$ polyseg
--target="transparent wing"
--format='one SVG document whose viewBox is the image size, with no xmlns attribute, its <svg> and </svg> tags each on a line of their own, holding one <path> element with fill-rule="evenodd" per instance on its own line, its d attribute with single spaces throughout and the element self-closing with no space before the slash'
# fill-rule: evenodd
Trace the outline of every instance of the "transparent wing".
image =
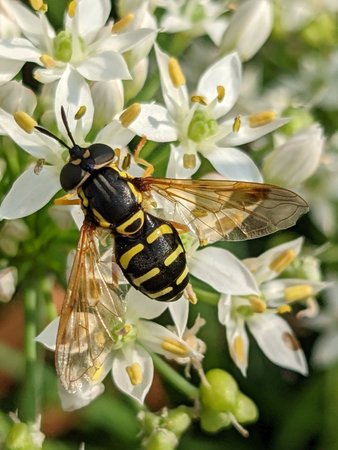
<svg viewBox="0 0 338 450">
<path fill-rule="evenodd" d="M 106 373 L 105 363 L 114 343 L 113 333 L 121 324 L 125 309 L 123 300 L 124 294 L 119 285 L 120 270 L 110 257 L 110 264 L 108 264 L 107 255 L 113 255 L 108 251 L 104 254 L 97 243 L 95 227 L 85 222 L 81 229 L 79 242 L 70 275 L 69 282 L 61 314 L 57 337 L 55 360 L 57 372 L 61 382 L 67 391 L 73 393 L 80 391 L 84 392 L 97 382 L 101 381 Z"/>
<path fill-rule="evenodd" d="M 149 210 L 151 208 L 155 209 L 155 213 L 170 221 L 182 223 L 197 234 L 201 244 L 205 245 L 218 240 L 244 240 L 260 237 L 294 225 L 298 218 L 308 211 L 308 206 L 304 199 L 292 191 L 272 185 L 248 182 L 215 180 L 185 180 L 153 178 L 147 178 L 134 179 L 139 188 L 145 195 L 144 207 Z"/>
</svg>

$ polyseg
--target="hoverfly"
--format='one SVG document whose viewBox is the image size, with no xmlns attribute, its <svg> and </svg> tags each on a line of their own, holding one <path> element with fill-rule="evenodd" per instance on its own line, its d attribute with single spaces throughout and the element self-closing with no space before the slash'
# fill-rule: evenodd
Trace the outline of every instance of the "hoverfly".
<svg viewBox="0 0 338 450">
<path fill-rule="evenodd" d="M 70 146 L 44 128 L 36 126 L 37 130 L 55 139 L 68 149 L 70 157 L 60 173 L 61 187 L 68 192 L 76 192 L 85 217 L 80 233 L 80 237 L 61 314 L 56 344 L 56 368 L 62 384 L 70 392 L 82 390 L 94 380 L 98 380 L 107 356 L 114 344 L 112 330 L 116 329 L 124 312 L 123 294 L 119 286 L 119 270 L 130 284 L 152 299 L 168 301 L 178 299 L 187 287 L 189 276 L 184 249 L 179 234 L 181 230 L 194 232 L 202 246 L 220 240 L 243 240 L 259 237 L 292 226 L 301 215 L 308 211 L 307 203 L 294 192 L 277 186 L 250 182 L 234 181 L 154 178 L 150 176 L 134 177 L 118 167 L 115 151 L 105 144 L 93 144 L 84 149 L 76 144 L 68 125 L 63 107 L 60 113 L 72 146 Z M 114 258 L 109 275 L 103 263 L 96 238 L 104 229 L 114 242 Z"/>
</svg>

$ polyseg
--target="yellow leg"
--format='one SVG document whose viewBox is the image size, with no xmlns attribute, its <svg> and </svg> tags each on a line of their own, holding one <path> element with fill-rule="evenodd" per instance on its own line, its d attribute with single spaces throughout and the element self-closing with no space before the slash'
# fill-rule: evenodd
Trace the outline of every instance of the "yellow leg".
<svg viewBox="0 0 338 450">
<path fill-rule="evenodd" d="M 63 196 L 54 200 L 54 204 L 57 205 L 80 205 L 81 203 L 80 199 L 76 198 L 71 198 L 75 194 L 67 194 Z"/>
<path fill-rule="evenodd" d="M 142 149 L 146 143 L 147 142 L 147 138 L 146 137 L 142 137 L 137 146 L 135 150 L 134 157 L 136 163 L 142 165 L 146 167 L 145 171 L 144 169 L 143 177 L 148 177 L 152 175 L 154 171 L 154 166 L 145 160 L 139 157 L 139 155 Z"/>
</svg>

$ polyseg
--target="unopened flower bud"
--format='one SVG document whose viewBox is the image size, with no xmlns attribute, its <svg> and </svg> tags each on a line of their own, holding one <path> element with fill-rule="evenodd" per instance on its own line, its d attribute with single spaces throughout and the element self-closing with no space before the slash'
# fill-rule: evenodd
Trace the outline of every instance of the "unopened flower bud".
<svg viewBox="0 0 338 450">
<path fill-rule="evenodd" d="M 233 413 L 237 420 L 241 424 L 246 424 L 254 422 L 258 419 L 258 410 L 256 405 L 251 399 L 241 392 L 238 393 L 235 404 L 233 409 Z"/>
<path fill-rule="evenodd" d="M 224 412 L 231 411 L 235 403 L 238 392 L 238 385 L 234 378 L 227 372 L 220 369 L 211 369 L 206 374 L 206 378 L 209 384 L 201 383 L 200 386 L 200 395 L 201 401 L 204 407 L 217 411 Z"/>
<path fill-rule="evenodd" d="M 229 413 L 216 411 L 206 408 L 201 410 L 200 420 L 201 428 L 205 431 L 211 433 L 215 433 L 223 428 L 227 428 L 231 425 L 231 421 Z"/>
<path fill-rule="evenodd" d="M 153 433 L 147 440 L 145 446 L 144 446 L 146 450 L 174 450 L 178 443 L 178 439 L 174 433 L 165 429 L 159 429 Z"/>
<path fill-rule="evenodd" d="M 186 406 L 182 405 L 169 411 L 167 416 L 164 422 L 165 428 L 171 431 L 179 438 L 187 429 L 191 423 L 191 409 Z"/>
</svg>

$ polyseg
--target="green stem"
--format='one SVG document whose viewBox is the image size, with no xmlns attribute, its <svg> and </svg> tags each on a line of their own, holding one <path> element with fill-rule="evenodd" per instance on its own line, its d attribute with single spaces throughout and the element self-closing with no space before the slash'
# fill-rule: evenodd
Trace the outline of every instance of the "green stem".
<svg viewBox="0 0 338 450">
<path fill-rule="evenodd" d="M 199 397 L 199 392 L 198 388 L 193 385 L 189 382 L 170 366 L 161 358 L 155 354 L 151 354 L 155 367 L 158 371 L 170 384 L 176 388 L 182 393 L 186 395 L 189 399 L 194 400 Z"/>
<path fill-rule="evenodd" d="M 24 304 L 25 325 L 24 332 L 24 352 L 26 364 L 25 377 L 21 401 L 20 416 L 21 420 L 25 422 L 34 422 L 37 414 L 37 395 L 36 374 L 37 352 L 35 340 L 37 332 L 36 322 L 37 296 L 36 291 L 31 288 L 27 288 L 23 296 Z"/>
<path fill-rule="evenodd" d="M 204 303 L 212 305 L 217 305 L 220 297 L 218 293 L 210 292 L 201 288 L 197 287 L 194 286 L 193 288 L 198 300 Z"/>
</svg>

